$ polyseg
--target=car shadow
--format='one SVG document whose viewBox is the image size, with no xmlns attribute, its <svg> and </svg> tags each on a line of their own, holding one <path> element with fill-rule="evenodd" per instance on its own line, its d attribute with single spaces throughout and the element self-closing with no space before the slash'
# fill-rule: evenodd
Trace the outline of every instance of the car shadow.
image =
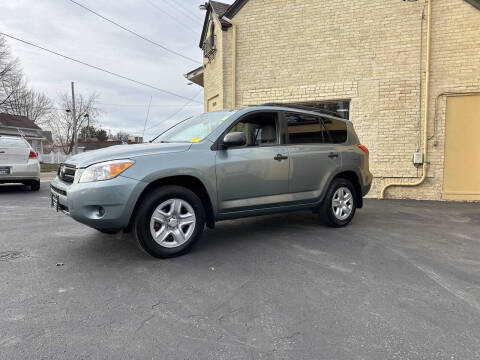
<svg viewBox="0 0 480 360">
<path fill-rule="evenodd" d="M 30 188 L 29 187 L 22 184 L 0 184 L 0 194 L 5 193 L 19 193 L 30 192 Z"/>
<path fill-rule="evenodd" d="M 226 256 L 234 250 L 239 251 L 245 248 L 252 248 L 252 244 L 258 245 L 260 241 L 263 245 L 276 246 L 294 240 L 314 248 L 327 248 L 335 244 L 339 245 L 351 237 L 358 227 L 354 224 L 363 220 L 355 219 L 349 227 L 338 229 L 333 229 L 322 224 L 317 214 L 305 211 L 239 219 L 216 223 L 216 229 L 206 229 L 198 242 L 187 255 L 163 261 L 182 261 L 177 259 L 195 257 L 202 258 L 214 256 Z M 121 259 L 132 261 L 158 261 L 140 249 L 132 233 L 120 233 L 113 235 L 106 235 L 93 230 L 84 243 L 76 249 L 76 256 L 81 255 L 92 259 L 98 257 L 99 261 L 117 261 Z"/>
<path fill-rule="evenodd" d="M 321 223 L 317 215 L 307 212 L 296 212 L 290 213 L 247 218 L 221 222 L 217 223 L 214 230 L 207 229 L 203 234 L 202 238 L 192 251 L 198 253 L 210 251 L 226 250 L 227 247 L 241 247 L 252 243 L 253 242 L 257 243 L 260 241 L 277 242 L 290 239 L 293 237 L 298 236 L 299 232 L 304 233 L 319 232 L 330 233 L 332 230 Z"/>
</svg>

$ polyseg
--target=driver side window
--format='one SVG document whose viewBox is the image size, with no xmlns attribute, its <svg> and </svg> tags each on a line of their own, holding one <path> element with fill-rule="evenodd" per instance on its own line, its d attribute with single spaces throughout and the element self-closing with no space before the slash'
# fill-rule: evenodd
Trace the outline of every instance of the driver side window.
<svg viewBox="0 0 480 360">
<path fill-rule="evenodd" d="M 232 128 L 230 129 L 229 133 L 236 132 L 244 132 L 247 140 L 247 147 L 262 146 L 269 146 L 278 144 L 277 117 L 277 113 L 269 113 L 258 113 L 247 117 L 238 123 Z"/>
</svg>

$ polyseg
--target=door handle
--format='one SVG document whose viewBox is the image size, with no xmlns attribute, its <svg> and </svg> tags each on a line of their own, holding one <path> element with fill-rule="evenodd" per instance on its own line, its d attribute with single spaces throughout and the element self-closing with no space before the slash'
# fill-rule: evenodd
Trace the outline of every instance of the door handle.
<svg viewBox="0 0 480 360">
<path fill-rule="evenodd" d="M 278 161 L 287 160 L 288 158 L 288 156 L 285 156 L 281 154 L 277 154 L 274 158 L 274 160 Z"/>
<path fill-rule="evenodd" d="M 339 156 L 339 154 L 338 153 L 334 153 L 332 152 L 327 156 L 332 159 L 334 158 L 338 158 Z"/>
</svg>

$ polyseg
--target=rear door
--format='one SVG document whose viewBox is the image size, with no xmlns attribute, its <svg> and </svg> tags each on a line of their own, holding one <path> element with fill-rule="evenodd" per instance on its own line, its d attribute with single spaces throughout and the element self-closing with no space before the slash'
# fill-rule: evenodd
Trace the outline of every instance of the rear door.
<svg viewBox="0 0 480 360">
<path fill-rule="evenodd" d="M 23 164 L 27 163 L 29 158 L 30 148 L 23 139 L 19 138 L 0 138 L 0 164 L 5 165 Z"/>
<path fill-rule="evenodd" d="M 291 112 L 285 112 L 284 118 L 287 131 L 288 146 L 290 162 L 290 183 L 289 190 L 295 200 L 305 202 L 315 202 L 328 184 L 328 180 L 330 176 L 341 164 L 341 146 L 336 143 L 346 141 L 346 125 L 343 133 L 335 133 L 336 140 L 329 133 L 328 128 L 335 128 L 334 120 L 310 114 Z"/>
</svg>

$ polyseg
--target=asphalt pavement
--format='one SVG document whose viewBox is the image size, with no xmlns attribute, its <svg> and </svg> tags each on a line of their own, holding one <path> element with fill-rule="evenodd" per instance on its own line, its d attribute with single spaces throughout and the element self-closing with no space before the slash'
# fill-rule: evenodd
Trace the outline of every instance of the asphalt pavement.
<svg viewBox="0 0 480 360">
<path fill-rule="evenodd" d="M 208 230 L 189 255 L 169 260 L 153 259 L 138 249 L 129 234 L 103 235 L 50 210 L 48 183 L 43 183 L 40 192 L 29 192 L 22 186 L 0 186 L 0 359 L 375 359 L 479 359 L 480 353 L 480 204 L 367 200 L 349 228 L 331 229 L 320 225 L 316 215 L 304 212 L 244 219 L 219 223 L 215 230 Z"/>
</svg>

